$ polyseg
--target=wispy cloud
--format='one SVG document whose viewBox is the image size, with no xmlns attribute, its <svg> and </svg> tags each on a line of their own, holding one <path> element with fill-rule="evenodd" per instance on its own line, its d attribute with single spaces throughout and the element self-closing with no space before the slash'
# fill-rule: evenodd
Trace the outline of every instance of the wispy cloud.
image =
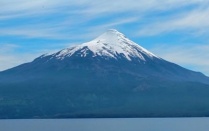
<svg viewBox="0 0 209 131">
<path fill-rule="evenodd" d="M 115 16 L 120 15 L 121 21 L 127 20 L 127 15 L 122 15 L 121 13 L 133 14 L 134 19 L 138 19 L 142 17 L 147 17 L 148 13 L 167 11 L 174 10 L 182 7 L 193 6 L 191 5 L 200 6 L 206 5 L 209 3 L 204 0 L 170 0 L 166 1 L 162 0 L 151 0 L 147 1 L 143 0 L 138 0 L 136 4 L 136 0 L 113 1 L 99 0 L 101 1 L 83 0 L 76 1 L 70 0 L 59 0 L 61 1 L 41 0 L 32 1 L 24 0 L 16 0 L 15 2 L 11 0 L 2 0 L 0 3 L 1 6 L 0 11 L 0 20 L 14 19 L 14 24 L 16 20 L 20 20 L 22 18 L 30 18 L 29 22 L 22 20 L 11 28 L 10 25 L 6 26 L 0 27 L 1 31 L 0 33 L 6 35 L 15 35 L 20 36 L 31 37 L 44 38 L 44 37 L 53 39 L 58 38 L 63 38 L 73 34 L 69 33 L 75 30 L 75 27 L 80 28 L 84 28 L 89 29 L 92 27 L 84 26 L 82 22 L 88 23 L 100 20 L 103 16 Z M 174 16 L 167 18 L 167 20 L 158 16 L 159 22 L 146 22 L 146 23 L 139 33 L 141 35 L 151 35 L 174 30 L 181 28 L 191 27 L 189 25 L 197 25 L 199 21 L 207 21 L 207 18 L 203 18 L 208 16 L 208 11 L 202 10 L 198 12 L 191 12 L 191 14 L 185 14 L 185 16 Z M 110 21 L 106 21 L 96 26 L 103 30 L 110 27 L 113 27 L 118 24 L 127 24 L 127 22 L 119 22 L 111 21 L 112 18 L 109 17 Z M 192 18 L 196 17 L 201 20 L 195 22 Z M 30 24 L 35 25 L 35 28 L 30 28 Z M 58 16 L 56 17 L 50 18 L 54 15 Z M 203 26 L 202 22 L 198 25 L 202 25 Z M 23 30 L 18 30 L 19 27 Z M 208 23 L 204 22 L 204 25 Z M 43 27 L 43 22 L 45 24 Z M 57 21 L 53 23 L 53 21 Z"/>
<path fill-rule="evenodd" d="M 170 0 L 166 1 L 162 0 L 151 0 L 147 1 L 143 0 L 138 0 L 136 4 L 136 0 L 124 0 L 119 2 L 117 1 L 110 1 L 102 0 L 98 1 L 88 0 L 81 0 L 77 1 L 71 0 L 61 0 L 57 1 L 45 0 L 38 0 L 34 1 L 22 0 L 16 0 L 15 2 L 11 0 L 2 0 L 0 3 L 2 6 L 0 10 L 1 12 L 5 12 L 2 14 L 24 14 L 28 12 L 31 13 L 41 13 L 55 10 L 60 12 L 60 9 L 61 11 L 63 7 L 74 7 L 74 9 L 70 8 L 71 10 L 67 11 L 70 12 L 74 12 L 75 10 L 79 12 L 83 12 L 95 14 L 101 13 L 114 12 L 135 11 L 144 11 L 152 9 L 153 10 L 169 10 L 173 8 L 190 5 L 193 4 L 201 4 L 205 3 L 205 0 L 189 0 L 191 1 L 185 0 Z M 80 10 L 75 9 L 79 7 Z"/>
<path fill-rule="evenodd" d="M 192 45 L 181 45 L 183 46 L 177 45 L 179 46 L 173 45 L 163 45 L 161 44 L 151 49 L 154 53 L 163 58 L 172 62 L 174 62 L 185 67 L 188 67 L 193 70 L 200 71 L 203 73 L 207 74 L 209 77 L 209 60 L 208 62 L 209 54 L 209 44 L 203 45 L 196 45 L 198 44 Z"/>
<path fill-rule="evenodd" d="M 158 21 L 144 25 L 145 26 L 141 28 L 138 34 L 138 35 L 143 36 L 156 35 L 164 33 L 166 33 L 174 31 L 180 31 L 187 32 L 191 33 L 195 35 L 200 35 L 200 33 L 204 33 L 209 32 L 209 22 L 208 24 L 209 18 L 209 10 L 208 5 L 206 8 L 204 7 L 199 8 L 189 11 L 178 13 L 174 15 L 170 16 L 166 16 L 168 17 L 162 19 L 158 19 Z"/>
<path fill-rule="evenodd" d="M 31 61 L 28 59 L 31 59 L 31 54 L 23 55 L 22 53 L 21 55 L 16 53 L 15 52 L 16 49 L 20 47 L 14 44 L 3 44 L 5 45 L 1 45 L 0 52 L 0 70 L 4 70 L 12 67 L 15 65 L 21 64 L 22 62 L 26 62 Z"/>
<path fill-rule="evenodd" d="M 85 32 L 86 31 L 88 33 L 76 35 L 73 31 L 74 29 L 75 23 L 80 23 L 73 20 L 66 20 L 59 23 L 50 22 L 44 23 L 38 23 L 34 25 L 33 24 L 25 25 L 21 25 L 13 27 L 3 27 L 0 31 L 0 35 L 3 36 L 15 36 L 29 38 L 37 38 L 56 39 L 65 39 L 69 40 L 74 39 L 79 39 L 87 37 L 89 37 L 89 35 L 93 36 L 97 35 L 102 32 L 98 32 L 100 29 L 100 31 L 104 31 L 105 29 L 114 28 L 115 26 L 119 26 L 125 24 L 135 22 L 139 19 L 135 17 L 127 17 L 126 19 L 122 18 L 117 18 L 113 20 L 112 19 L 109 23 L 105 23 L 101 25 L 90 25 L 84 30 L 82 31 Z M 92 34 L 92 29 L 94 32 L 94 34 Z M 84 26 L 86 25 L 82 25 L 80 26 Z M 67 31 L 66 29 L 67 26 Z"/>
<path fill-rule="evenodd" d="M 37 57 L 38 57 L 43 54 L 48 53 L 52 53 L 56 52 L 61 49 L 64 48 L 68 47 L 69 45 L 68 43 L 56 45 L 52 45 L 46 49 L 45 48 L 41 49 L 32 50 L 28 50 L 24 52 L 17 51 L 23 49 L 23 47 L 18 45 L 19 44 L 8 44 L 10 43 L 2 44 L 1 42 L 0 53 L 0 71 L 2 71 L 16 66 L 25 63 L 30 62 Z"/>
</svg>

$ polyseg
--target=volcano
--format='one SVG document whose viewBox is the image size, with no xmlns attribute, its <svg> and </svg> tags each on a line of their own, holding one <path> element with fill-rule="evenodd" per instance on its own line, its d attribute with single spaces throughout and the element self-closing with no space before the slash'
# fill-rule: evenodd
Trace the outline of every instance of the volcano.
<svg viewBox="0 0 209 131">
<path fill-rule="evenodd" d="M 92 41 L 71 47 L 52 54 L 45 54 L 28 63 L 23 64 L 8 70 L 0 72 L 0 118 L 81 118 L 138 117 L 178 117 L 209 116 L 209 77 L 205 76 L 204 74 L 186 69 L 174 63 L 169 62 L 147 50 L 129 39 L 123 34 L 113 29 L 107 31 Z"/>
</svg>

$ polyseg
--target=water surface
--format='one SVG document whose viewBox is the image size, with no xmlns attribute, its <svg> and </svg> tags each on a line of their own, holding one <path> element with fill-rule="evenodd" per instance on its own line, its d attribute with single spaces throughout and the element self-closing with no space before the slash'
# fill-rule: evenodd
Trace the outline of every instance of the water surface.
<svg viewBox="0 0 209 131">
<path fill-rule="evenodd" d="M 41 119 L 19 120 L 0 120 L 0 131 L 209 131 L 209 118 L 119 118 L 117 119 Z"/>
</svg>

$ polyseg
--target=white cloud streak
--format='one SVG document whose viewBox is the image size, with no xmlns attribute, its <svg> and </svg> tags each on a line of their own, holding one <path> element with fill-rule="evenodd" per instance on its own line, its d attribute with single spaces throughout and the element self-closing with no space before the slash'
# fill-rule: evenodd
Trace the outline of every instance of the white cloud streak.
<svg viewBox="0 0 209 131">
<path fill-rule="evenodd" d="M 5 45 L 1 45 L 0 52 L 0 71 L 3 70 L 13 67 L 14 65 L 18 65 L 24 62 L 29 62 L 31 59 L 31 54 L 27 54 L 23 53 L 24 54 L 14 53 L 17 48 L 18 48 L 20 47 L 14 44 L 3 44 Z"/>
<path fill-rule="evenodd" d="M 82 7 L 82 11 L 81 9 L 80 12 L 84 11 L 88 13 L 93 13 L 114 12 L 135 11 L 143 11 L 152 9 L 153 10 L 167 10 L 181 6 L 185 6 L 187 5 L 205 3 L 205 0 L 166 0 L 168 1 L 160 0 L 151 0 L 147 1 L 143 0 L 131 0 L 115 1 L 99 0 L 101 1 L 87 0 L 81 0 L 77 1 L 71 0 L 61 0 L 57 1 L 47 0 L 38 0 L 34 1 L 22 0 L 14 0 L 16 1 L 10 0 L 2 0 L 0 3 L 1 6 L 0 11 L 5 13 L 10 14 L 16 13 L 17 14 L 25 12 L 29 12 L 31 13 L 36 12 L 40 13 L 40 11 L 47 10 L 57 10 L 59 11 L 61 7 L 71 7 L 73 6 Z"/>
<path fill-rule="evenodd" d="M 176 31 L 183 31 L 192 33 L 195 35 L 200 35 L 201 31 L 203 33 L 209 32 L 209 22 L 208 24 L 209 18 L 209 9 L 208 7 L 206 8 L 200 8 L 190 11 L 185 12 L 178 14 L 173 15 L 175 16 L 170 16 L 165 19 L 161 19 L 157 21 L 154 23 L 150 23 L 146 25 L 139 31 L 138 35 L 143 36 L 155 35 L 169 32 Z"/>
<path fill-rule="evenodd" d="M 81 0 L 77 1 L 71 0 L 58 0 L 60 1 L 42 0 L 31 1 L 25 0 L 2 0 L 0 3 L 1 6 L 0 11 L 0 20 L 4 21 L 8 19 L 30 18 L 35 21 L 37 19 L 42 16 L 52 15 L 56 13 L 64 13 L 69 25 L 67 28 L 70 32 L 75 27 L 82 28 L 82 22 L 86 22 L 98 19 L 102 16 L 113 15 L 113 14 L 124 13 L 135 14 L 134 16 L 136 20 L 142 17 L 147 17 L 146 15 L 153 12 L 159 11 L 164 12 L 177 9 L 181 7 L 185 7 L 193 5 L 199 6 L 203 6 L 208 4 L 208 2 L 204 0 L 151 0 L 147 1 L 143 0 L 136 0 L 110 1 L 102 0 L 98 1 L 88 0 Z M 201 21 L 207 21 L 208 12 L 204 10 L 199 10 L 190 14 L 184 14 L 187 16 L 182 16 L 182 18 L 176 17 L 171 20 L 169 20 L 173 17 L 167 19 L 164 23 L 164 18 L 159 18 L 160 22 L 149 22 L 143 27 L 139 33 L 139 35 L 153 35 L 166 32 L 172 31 L 178 29 L 194 27 L 198 25 L 204 25 L 208 23 Z M 67 26 L 63 26 L 63 22 L 51 23 L 47 23 L 50 21 L 39 21 L 39 23 L 35 22 L 32 24 L 36 24 L 36 28 L 29 28 L 27 23 L 20 24 L 22 23 L 17 24 L 16 27 L 4 27 L 0 33 L 3 34 L 5 31 L 5 35 L 19 35 L 27 37 L 48 38 L 59 38 L 64 34 L 62 30 L 65 30 Z M 103 29 L 116 25 L 118 23 L 108 21 L 96 27 Z M 121 16 L 121 22 L 128 16 Z M 194 19 L 197 15 L 199 20 L 194 21 Z M 17 31 L 18 27 L 23 29 L 21 31 Z M 49 26 L 50 24 L 56 26 L 56 28 Z M 46 24 L 38 26 L 41 22 Z M 75 18 L 76 14 L 80 18 Z M 87 30 L 92 27 L 87 27 L 86 26 Z M 126 22 L 122 23 L 126 25 Z"/>
<path fill-rule="evenodd" d="M 172 45 L 163 45 L 161 44 L 151 49 L 155 54 L 169 61 L 176 63 L 180 65 L 188 68 L 188 67 L 192 70 L 200 71 L 203 73 L 204 73 L 209 76 L 209 60 L 208 62 L 209 54 L 209 45 L 196 45 L 198 44 L 192 45 L 186 45 L 178 46 Z"/>
<path fill-rule="evenodd" d="M 23 47 L 16 45 L 18 44 L 0 44 L 1 45 L 0 52 L 0 71 L 2 71 L 16 66 L 21 64 L 33 61 L 33 60 L 41 55 L 48 53 L 48 54 L 56 52 L 61 49 L 69 46 L 70 45 L 66 43 L 64 44 L 59 45 L 59 47 L 60 48 L 51 46 L 51 48 L 39 50 L 40 49 L 33 50 L 32 52 L 29 50 L 25 52 L 19 52 L 17 51 Z"/>
</svg>

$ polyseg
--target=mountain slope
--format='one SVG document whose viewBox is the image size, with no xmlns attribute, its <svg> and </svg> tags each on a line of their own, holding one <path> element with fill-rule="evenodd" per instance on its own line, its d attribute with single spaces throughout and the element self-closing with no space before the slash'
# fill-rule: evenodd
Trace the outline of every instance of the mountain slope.
<svg viewBox="0 0 209 131">
<path fill-rule="evenodd" d="M 208 102 L 209 98 L 209 78 L 201 73 L 188 70 L 175 64 L 162 59 L 127 38 L 121 33 L 115 30 L 109 30 L 103 34 L 89 42 L 59 51 L 53 54 L 45 55 L 40 56 L 30 63 L 27 63 L 0 73 L 0 99 L 2 102 L 0 105 L 0 118 L 32 118 L 36 117 L 40 118 L 87 117 L 157 117 L 180 116 L 208 116 L 209 106 Z"/>
</svg>

